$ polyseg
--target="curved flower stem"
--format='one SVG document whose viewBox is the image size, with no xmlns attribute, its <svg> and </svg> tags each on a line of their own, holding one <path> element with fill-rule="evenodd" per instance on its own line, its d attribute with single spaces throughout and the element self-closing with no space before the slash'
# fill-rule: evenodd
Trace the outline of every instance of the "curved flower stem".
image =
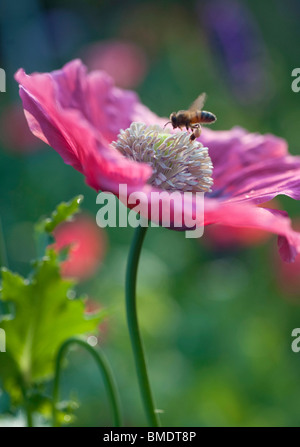
<svg viewBox="0 0 300 447">
<path fill-rule="evenodd" d="M 107 393 L 110 400 L 113 413 L 115 427 L 119 427 L 122 426 L 121 417 L 120 403 L 116 385 L 109 364 L 103 354 L 96 350 L 86 342 L 78 338 L 73 337 L 66 340 L 61 346 L 57 354 L 56 361 L 55 375 L 53 393 L 52 411 L 53 421 L 53 426 L 56 427 L 58 426 L 56 405 L 58 400 L 62 361 L 70 345 L 77 344 L 87 350 L 94 358 L 98 366 L 103 377 Z"/>
<path fill-rule="evenodd" d="M 130 250 L 128 259 L 126 277 L 126 302 L 127 320 L 131 341 L 132 348 L 134 356 L 140 391 L 148 421 L 150 426 L 156 427 L 160 425 L 158 417 L 155 411 L 154 404 L 149 382 L 145 359 L 142 342 L 139 331 L 136 304 L 136 283 L 138 263 L 141 250 L 147 227 L 138 226 L 135 231 Z"/>
<path fill-rule="evenodd" d="M 27 391 L 24 382 L 22 378 L 20 378 L 20 384 L 23 396 L 24 402 L 24 407 L 26 415 L 27 423 L 27 427 L 33 427 L 33 421 L 32 412 L 30 407 L 30 403 L 27 396 Z"/>
<path fill-rule="evenodd" d="M 26 409 L 27 425 L 27 427 L 33 427 L 33 420 L 31 412 L 27 407 Z"/>
</svg>

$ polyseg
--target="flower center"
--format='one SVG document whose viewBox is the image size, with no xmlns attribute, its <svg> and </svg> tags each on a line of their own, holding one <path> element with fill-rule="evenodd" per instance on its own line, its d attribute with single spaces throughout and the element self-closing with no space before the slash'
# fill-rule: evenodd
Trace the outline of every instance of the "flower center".
<svg viewBox="0 0 300 447">
<path fill-rule="evenodd" d="M 117 141 L 112 143 L 112 146 L 118 150 L 126 157 L 132 160 L 149 164 L 153 168 L 153 173 L 149 181 L 152 186 L 171 191 L 210 192 L 213 184 L 212 175 L 213 166 L 206 147 L 196 140 L 191 141 L 189 132 L 180 132 L 173 134 L 168 133 L 156 125 L 152 126 L 147 126 L 143 123 L 133 122 L 129 128 L 125 130 L 121 130 Z"/>
</svg>

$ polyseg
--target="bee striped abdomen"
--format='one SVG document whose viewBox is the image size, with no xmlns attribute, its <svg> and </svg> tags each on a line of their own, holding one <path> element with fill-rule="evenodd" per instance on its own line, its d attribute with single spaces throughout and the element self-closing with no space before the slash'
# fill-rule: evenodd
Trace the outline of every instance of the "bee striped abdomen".
<svg viewBox="0 0 300 447">
<path fill-rule="evenodd" d="M 201 111 L 200 114 L 200 122 L 207 123 L 211 123 L 215 121 L 216 121 L 216 116 L 210 112 L 205 111 Z"/>
</svg>

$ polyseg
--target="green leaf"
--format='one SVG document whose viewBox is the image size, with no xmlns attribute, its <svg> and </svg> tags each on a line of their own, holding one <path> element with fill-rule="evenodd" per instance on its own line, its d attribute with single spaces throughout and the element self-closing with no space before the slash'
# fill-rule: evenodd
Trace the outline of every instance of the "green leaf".
<svg viewBox="0 0 300 447">
<path fill-rule="evenodd" d="M 6 353 L 1 353 L 0 374 L 4 380 L 5 388 L 10 391 L 13 386 L 16 399 L 21 395 L 20 382 L 30 387 L 30 385 L 51 377 L 54 370 L 54 358 L 61 343 L 71 336 L 94 332 L 105 314 L 101 313 L 87 317 L 84 313 L 84 302 L 83 298 L 73 299 L 74 293 L 72 289 L 73 282 L 61 278 L 59 261 L 57 253 L 52 249 L 48 249 L 42 259 L 35 261 L 31 276 L 27 279 L 6 269 L 2 269 L 2 288 L 0 292 L 0 299 L 5 303 L 13 304 L 15 313 L 14 319 L 5 319 L 1 321 L 1 327 L 6 331 Z"/>
<path fill-rule="evenodd" d="M 39 221 L 35 228 L 38 233 L 42 233 L 44 232 L 48 233 L 52 233 L 57 226 L 61 223 L 65 221 L 70 220 L 73 216 L 75 214 L 79 211 L 79 207 L 83 200 L 83 196 L 81 195 L 75 197 L 75 198 L 68 202 L 61 202 L 54 211 L 49 218 L 45 218 Z"/>
<path fill-rule="evenodd" d="M 80 205 L 83 200 L 83 195 L 79 195 L 74 198 L 68 202 L 61 202 L 52 213 L 50 217 L 42 218 L 35 226 L 35 236 L 37 247 L 38 256 L 42 257 L 48 245 L 52 244 L 54 240 L 52 233 L 59 224 L 65 221 L 70 221 L 76 213 L 80 212 Z"/>
</svg>

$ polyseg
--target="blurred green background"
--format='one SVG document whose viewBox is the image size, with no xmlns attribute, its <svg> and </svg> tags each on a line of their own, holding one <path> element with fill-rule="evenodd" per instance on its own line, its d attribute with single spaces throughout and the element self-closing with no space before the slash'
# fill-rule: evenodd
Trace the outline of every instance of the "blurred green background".
<svg viewBox="0 0 300 447">
<path fill-rule="evenodd" d="M 6 93 L 0 93 L 0 177 L 1 181 L 0 212 L 11 269 L 25 275 L 29 270 L 29 262 L 36 255 L 33 237 L 33 225 L 40 215 L 49 214 L 59 202 L 81 194 L 86 197 L 82 208 L 94 218 L 98 210 L 95 192 L 86 186 L 81 175 L 63 163 L 55 151 L 28 135 L 24 118 L 18 112 L 21 105 L 13 75 L 20 66 L 28 72 L 54 70 L 75 57 L 81 57 L 90 68 L 103 68 L 118 76 L 117 85 L 137 91 L 143 103 L 158 115 L 167 116 L 174 110 L 187 107 L 203 90 L 208 96 L 206 108 L 218 116 L 214 129 L 228 129 L 237 124 L 253 132 L 270 132 L 287 139 L 292 154 L 300 154 L 299 113 L 299 95 L 291 90 L 291 70 L 300 65 L 299 42 L 300 3 L 296 0 L 265 2 L 258 1 L 210 0 L 119 1 L 83 0 L 3 0 L 0 7 L 0 67 L 5 69 L 7 77 Z M 300 373 L 300 355 L 291 351 L 292 329 L 300 326 L 300 264 L 294 266 L 290 281 L 282 278 L 282 265 L 276 250 L 276 237 L 259 243 L 238 243 L 231 242 L 224 248 L 204 236 L 201 240 L 185 239 L 184 234 L 154 227 L 148 231 L 140 265 L 138 280 L 138 304 L 151 381 L 157 405 L 162 411 L 162 425 L 170 426 L 299 426 Z M 140 400 L 125 320 L 124 285 L 125 265 L 133 229 L 106 229 L 107 245 L 104 259 L 94 275 L 78 284 L 77 289 L 111 311 L 99 335 L 99 343 L 111 361 L 120 391 L 127 426 L 142 425 L 146 423 Z M 69 354 L 69 363 L 63 374 L 61 398 L 75 395 L 80 403 L 73 426 L 110 426 L 111 416 L 104 389 L 93 361 L 79 349 Z M 8 398 L 0 389 L 0 425 L 22 422 L 22 414 L 7 416 Z M 294 219 L 300 216 L 299 203 L 280 197 L 280 204 Z M 5 353 L 0 353 L 0 361 L 5 363 Z"/>
</svg>

